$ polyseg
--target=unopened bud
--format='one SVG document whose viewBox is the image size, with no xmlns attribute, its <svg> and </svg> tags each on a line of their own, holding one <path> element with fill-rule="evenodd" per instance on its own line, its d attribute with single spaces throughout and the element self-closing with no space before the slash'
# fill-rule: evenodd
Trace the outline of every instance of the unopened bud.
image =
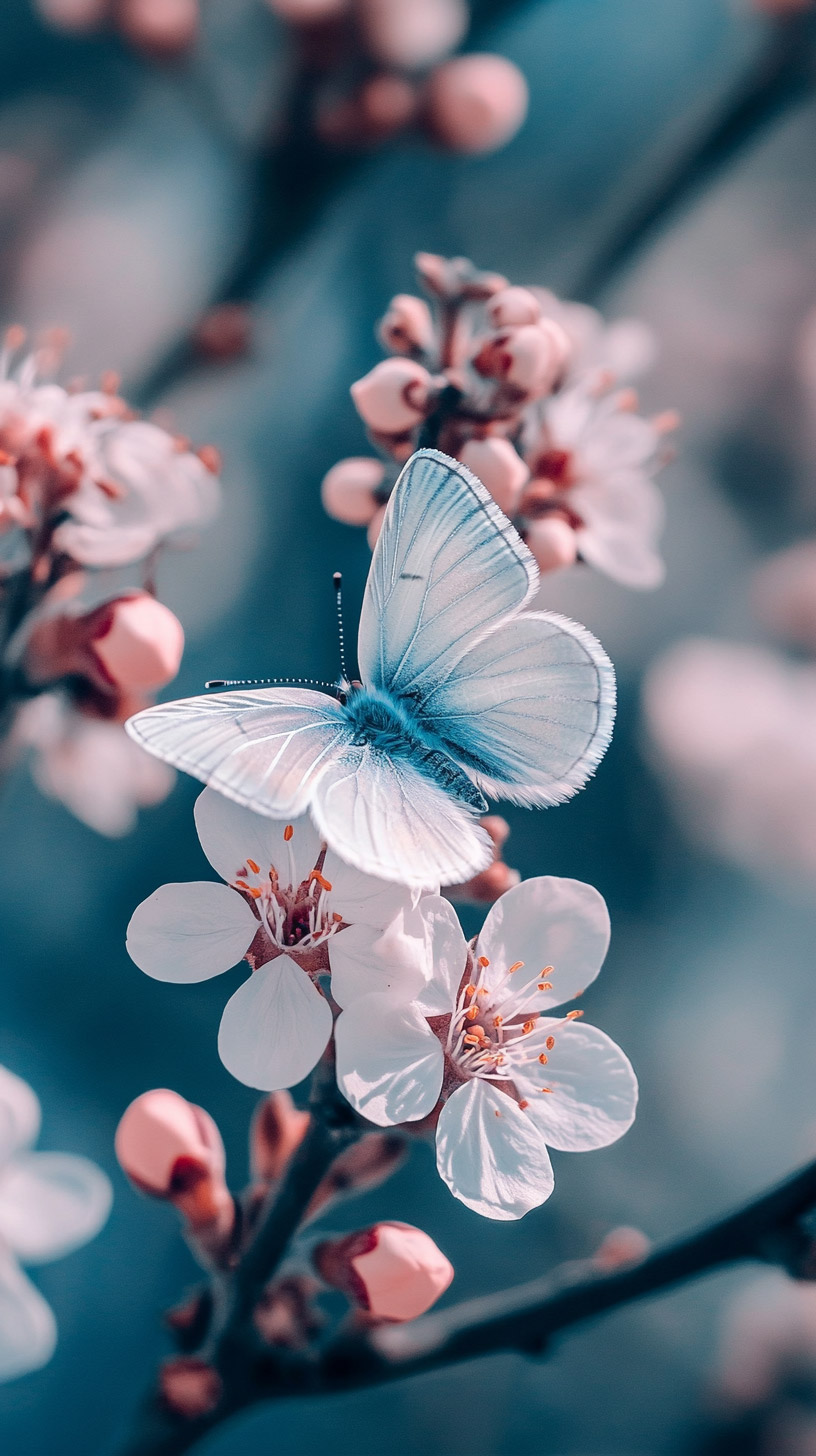
<svg viewBox="0 0 816 1456">
<path fill-rule="evenodd" d="M 382 362 L 351 387 L 351 393 L 356 407 L 364 422 L 377 432 L 399 434 L 410 430 L 420 423 L 426 412 L 432 377 L 424 367 L 412 360 L 401 358 L 391 358 Z"/>
<path fill-rule="evenodd" d="M 310 1122 L 310 1114 L 296 1107 L 288 1091 L 274 1091 L 263 1099 L 256 1110 L 251 1123 L 250 1136 L 251 1163 L 254 1176 L 263 1182 L 273 1182 L 281 1177 L 306 1133 Z"/>
<path fill-rule="evenodd" d="M 492 152 L 506 144 L 516 133 L 525 119 L 529 98 L 527 84 L 520 70 L 505 57 L 489 54 L 470 54 L 452 59 L 439 66 L 430 79 L 427 92 L 427 118 L 432 132 L 442 144 L 456 151 L 475 154 Z"/>
<path fill-rule="evenodd" d="M 471 439 L 459 450 L 459 458 L 482 482 L 502 511 L 509 516 L 515 514 L 520 498 L 522 489 L 529 476 L 529 469 L 511 443 L 503 436 L 489 436 L 483 439 Z"/>
<path fill-rule="evenodd" d="M 512 286 L 496 294 L 487 305 L 488 316 L 495 327 L 500 328 L 533 324 L 539 322 L 541 317 L 541 304 L 530 290 L 517 286 Z"/>
<path fill-rule="evenodd" d="M 209 310 L 200 321 L 195 331 L 194 342 L 199 353 L 208 359 L 221 362 L 240 358 L 248 352 L 251 338 L 252 318 L 249 310 L 245 304 L 234 302 L 217 305 Z"/>
<path fill-rule="evenodd" d="M 151 692 L 169 683 L 177 674 L 183 653 L 184 635 L 180 622 L 168 608 L 147 593 L 136 593 L 110 603 L 94 615 L 98 620 L 91 640 L 91 649 L 108 680 L 116 687 L 137 692 Z"/>
<path fill-rule="evenodd" d="M 159 1372 L 159 1389 L 162 1400 L 173 1412 L 187 1420 L 197 1420 L 211 1414 L 217 1406 L 221 1397 L 222 1385 L 217 1371 L 200 1358 L 193 1356 L 176 1356 L 164 1361 Z"/>
<path fill-rule="evenodd" d="M 414 119 L 418 105 L 417 87 L 404 77 L 381 73 L 368 78 L 359 89 L 358 102 L 361 124 L 361 141 L 381 141 L 408 126 Z"/>
<path fill-rule="evenodd" d="M 183 53 L 192 47 L 197 37 L 199 19 L 198 0 L 120 0 L 118 16 L 121 29 L 131 43 L 159 57 L 172 57 Z"/>
<path fill-rule="evenodd" d="M 526 542 L 538 565 L 541 572 L 546 572 L 561 569 L 574 564 L 578 550 L 576 536 L 568 521 L 558 514 L 552 514 L 542 518 L 529 521 L 524 529 Z"/>
<path fill-rule="evenodd" d="M 630 1264 L 638 1263 L 647 1256 L 651 1248 L 651 1241 L 642 1231 L 633 1227 L 623 1226 L 612 1230 L 606 1236 L 593 1257 L 593 1262 L 599 1267 L 609 1272 Z"/>
<path fill-rule="evenodd" d="M 413 1226 L 396 1222 L 383 1223 L 336 1240 L 327 1240 L 316 1247 L 312 1256 L 316 1269 L 327 1284 L 339 1290 L 376 1320 L 401 1321 L 413 1319 L 426 1312 L 449 1286 L 454 1276 L 453 1267 L 428 1235 Z"/>
<path fill-rule="evenodd" d="M 327 473 L 322 482 L 321 495 L 324 508 L 331 517 L 350 525 L 364 526 L 369 524 L 379 508 L 375 492 L 385 479 L 385 468 L 379 460 L 369 457 L 350 457 L 337 462 Z"/>
<path fill-rule="evenodd" d="M 393 298 L 378 328 L 378 336 L 384 348 L 396 354 L 428 353 L 434 346 L 434 328 L 430 309 L 425 301 L 412 295 L 400 294 Z"/>
<path fill-rule="evenodd" d="M 123 1170 L 133 1184 L 148 1195 L 174 1203 L 194 1231 L 215 1223 L 220 1226 L 232 1221 L 232 1200 L 225 1183 L 225 1152 L 219 1132 L 211 1117 L 202 1109 L 169 1089 L 155 1089 L 140 1095 L 127 1108 L 118 1126 L 115 1138 L 116 1155 Z"/>
<path fill-rule="evenodd" d="M 360 0 L 360 19 L 369 48 L 381 63 L 400 69 L 411 70 L 431 64 L 456 47 L 467 29 L 468 13 L 464 0 L 406 0 Z"/>
<path fill-rule="evenodd" d="M 528 399 L 537 398 L 549 392 L 562 374 L 570 352 L 569 340 L 564 330 L 552 320 L 544 319 L 537 323 L 506 329 L 487 341 L 473 360 L 474 367 L 486 377 L 494 378 L 512 386 Z"/>
<path fill-rule="evenodd" d="M 493 844 L 494 859 L 492 864 L 466 882 L 443 887 L 445 897 L 457 903 L 465 903 L 478 905 L 493 904 L 508 890 L 520 882 L 520 873 L 505 863 L 502 857 L 502 850 L 510 832 L 510 825 L 501 816 L 491 815 L 480 820 L 481 827 L 486 830 Z"/>
<path fill-rule="evenodd" d="M 318 1187 L 307 1209 L 306 1218 L 313 1218 L 328 1204 L 348 1195 L 356 1195 L 378 1186 L 391 1176 L 403 1162 L 407 1154 L 407 1145 L 400 1132 L 374 1132 L 361 1138 L 338 1157 Z"/>
<path fill-rule="evenodd" d="M 47 21 L 61 29 L 69 31 L 82 31 L 91 29 L 102 23 L 105 18 L 107 9 L 107 0 L 37 0 L 36 8 Z"/>
</svg>

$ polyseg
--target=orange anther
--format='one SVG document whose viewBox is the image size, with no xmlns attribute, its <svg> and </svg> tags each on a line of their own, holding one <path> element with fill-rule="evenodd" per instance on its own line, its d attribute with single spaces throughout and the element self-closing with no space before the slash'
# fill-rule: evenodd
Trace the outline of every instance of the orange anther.
<svg viewBox="0 0 816 1456">
<path fill-rule="evenodd" d="M 530 1103 L 526 1100 L 522 1100 L 518 1103 L 520 1110 L 526 1110 Z"/>
<path fill-rule="evenodd" d="M 202 463 L 209 472 L 216 475 L 220 473 L 222 462 L 220 453 L 215 445 L 204 445 L 196 452 Z"/>
<path fill-rule="evenodd" d="M 25 343 L 26 337 L 26 330 L 19 325 L 12 325 L 5 331 L 4 342 L 6 348 L 12 351 L 19 349 Z"/>
<path fill-rule="evenodd" d="M 332 920 L 337 924 L 342 923 L 342 915 L 337 912 L 333 912 L 332 916 Z"/>
<path fill-rule="evenodd" d="M 113 396 L 117 394 L 121 383 L 121 377 L 116 371 L 110 370 L 103 373 L 100 382 L 100 389 L 102 393 Z"/>
<path fill-rule="evenodd" d="M 328 892 L 332 890 L 332 884 L 323 876 L 319 870 L 313 869 L 310 874 L 309 881 L 317 881 L 321 887 L 323 889 Z"/>
<path fill-rule="evenodd" d="M 541 991 L 550 991 L 554 988 L 550 982 L 539 982 L 537 988 Z"/>
<path fill-rule="evenodd" d="M 247 858 L 246 862 L 250 869 L 256 874 L 260 872 L 259 865 L 255 861 L 250 858 Z"/>
<path fill-rule="evenodd" d="M 477 995 L 484 997 L 489 996 L 489 992 L 488 988 L 482 986 L 478 988 Z"/>
<path fill-rule="evenodd" d="M 552 1094 L 553 1090 L 551 1087 L 543 1087 L 539 1090 L 543 1093 L 548 1094 Z"/>
<path fill-rule="evenodd" d="M 465 1015 L 466 1019 L 473 1021 L 478 1015 L 478 1007 L 472 1006 L 466 1010 Z"/>
<path fill-rule="evenodd" d="M 533 1019 L 528 1019 L 523 1025 L 522 1030 L 524 1034 L 529 1034 L 534 1029 L 535 1023 L 535 1018 Z"/>
<path fill-rule="evenodd" d="M 548 1059 L 546 1053 L 541 1053 L 538 1058 L 539 1062 L 543 1065 L 547 1065 Z"/>
<path fill-rule="evenodd" d="M 554 972 L 554 965 L 547 965 L 542 969 L 540 973 L 541 977 L 547 977 L 551 976 Z"/>
<path fill-rule="evenodd" d="M 476 987 L 471 984 L 467 984 L 464 989 L 464 995 L 469 998 L 473 996 L 476 992 Z"/>
<path fill-rule="evenodd" d="M 261 897 L 262 891 L 258 888 L 254 888 L 250 887 L 248 892 L 253 899 L 257 899 Z"/>
<path fill-rule="evenodd" d="M 512 974 L 519 969 L 523 968 L 525 962 L 521 961 L 517 961 L 517 962 L 510 966 L 508 970 L 508 974 Z"/>
<path fill-rule="evenodd" d="M 468 1033 L 464 1038 L 464 1044 L 469 1046 L 478 1047 L 480 1044 L 480 1038 L 472 1033 Z"/>
<path fill-rule="evenodd" d="M 577 1019 L 583 1016 L 583 1011 L 578 1009 L 574 1009 L 567 1013 L 566 1018 L 569 1021 Z"/>
<path fill-rule="evenodd" d="M 235 883 L 238 888 L 245 890 L 250 889 L 247 883 L 243 878 L 238 878 Z"/>
<path fill-rule="evenodd" d="M 501 1117 L 501 1113 L 498 1109 L 494 1109 L 494 1113 L 495 1117 L 499 1118 Z"/>
<path fill-rule="evenodd" d="M 555 1045 L 555 1039 L 552 1035 L 547 1037 L 545 1044 L 548 1050 L 552 1050 Z"/>
<path fill-rule="evenodd" d="M 483 968 L 487 968 L 490 964 L 489 959 L 481 955 L 478 959 L 478 965 Z"/>
<path fill-rule="evenodd" d="M 493 1026 L 497 1028 L 503 1024 L 503 1018 L 500 1014 L 493 1017 Z"/>
<path fill-rule="evenodd" d="M 292 839 L 294 830 L 292 824 L 286 824 L 284 831 L 284 839 L 287 843 Z"/>
</svg>

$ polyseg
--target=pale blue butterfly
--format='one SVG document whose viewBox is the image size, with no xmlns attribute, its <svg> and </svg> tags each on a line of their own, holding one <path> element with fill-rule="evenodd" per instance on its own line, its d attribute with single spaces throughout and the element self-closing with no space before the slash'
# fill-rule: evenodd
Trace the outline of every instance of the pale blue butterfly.
<svg viewBox="0 0 816 1456">
<path fill-rule="evenodd" d="M 437 451 L 424 449 L 409 459 L 393 491 L 372 560 L 360 619 L 358 653 L 362 684 L 342 683 L 338 700 L 322 692 L 292 687 L 226 692 L 157 706 L 139 713 L 126 724 L 131 736 L 150 752 L 198 778 L 236 802 L 269 817 L 289 819 L 309 810 L 322 837 L 342 857 L 365 872 L 419 888 L 464 881 L 491 862 L 491 846 L 476 817 L 487 808 L 483 793 L 532 806 L 562 802 L 585 784 L 609 744 L 614 716 L 614 671 L 600 644 L 585 628 L 551 612 L 521 612 L 538 588 L 539 573 L 530 552 L 485 488 L 464 466 Z"/>
</svg>

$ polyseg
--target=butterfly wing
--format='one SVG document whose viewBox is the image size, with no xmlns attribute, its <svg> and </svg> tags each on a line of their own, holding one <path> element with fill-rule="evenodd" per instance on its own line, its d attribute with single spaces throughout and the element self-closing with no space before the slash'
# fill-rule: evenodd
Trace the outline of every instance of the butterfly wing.
<svg viewBox="0 0 816 1456">
<path fill-rule="evenodd" d="M 419 703 L 447 678 L 469 646 L 491 627 L 518 610 L 531 598 L 538 585 L 538 571 L 530 552 L 482 484 L 462 464 L 434 450 L 419 450 L 406 465 L 392 494 L 373 556 L 362 608 L 357 654 L 364 682 L 410 702 Z"/>
<path fill-rule="evenodd" d="M 490 839 L 465 806 L 407 758 L 394 758 L 367 745 L 352 746 L 334 759 L 321 774 L 312 795 L 311 812 L 320 833 L 341 856 L 365 872 L 422 889 L 468 880 L 491 862 L 493 851 Z"/>
<path fill-rule="evenodd" d="M 361 618 L 359 657 L 364 680 L 397 697 L 423 727 L 492 794 L 530 804 L 554 804 L 571 796 L 589 778 L 608 745 L 614 718 L 614 671 L 599 642 L 585 629 L 552 613 L 522 613 L 540 579 L 534 560 L 514 528 L 479 481 L 461 465 L 436 451 L 420 451 L 409 461 L 394 490 L 374 554 Z"/>
<path fill-rule="evenodd" d="M 308 807 L 317 778 L 348 744 L 352 733 L 338 703 L 327 695 L 309 690 L 275 688 L 195 697 L 152 707 L 135 715 L 125 725 L 130 736 L 152 754 L 203 781 L 237 803 L 271 817 L 295 817 Z"/>
</svg>

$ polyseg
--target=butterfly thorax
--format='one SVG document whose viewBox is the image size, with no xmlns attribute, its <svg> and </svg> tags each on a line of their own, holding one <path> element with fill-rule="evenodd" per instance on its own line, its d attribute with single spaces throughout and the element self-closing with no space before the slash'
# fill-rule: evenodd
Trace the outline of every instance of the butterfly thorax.
<svg viewBox="0 0 816 1456">
<path fill-rule="evenodd" d="M 444 744 L 420 724 L 412 713 L 410 702 L 401 700 L 383 690 L 362 685 L 349 692 L 343 710 L 353 729 L 353 746 L 368 747 L 392 760 L 405 760 L 449 793 L 478 812 L 484 812 L 487 805 L 482 794 L 467 774 L 451 757 Z"/>
</svg>

